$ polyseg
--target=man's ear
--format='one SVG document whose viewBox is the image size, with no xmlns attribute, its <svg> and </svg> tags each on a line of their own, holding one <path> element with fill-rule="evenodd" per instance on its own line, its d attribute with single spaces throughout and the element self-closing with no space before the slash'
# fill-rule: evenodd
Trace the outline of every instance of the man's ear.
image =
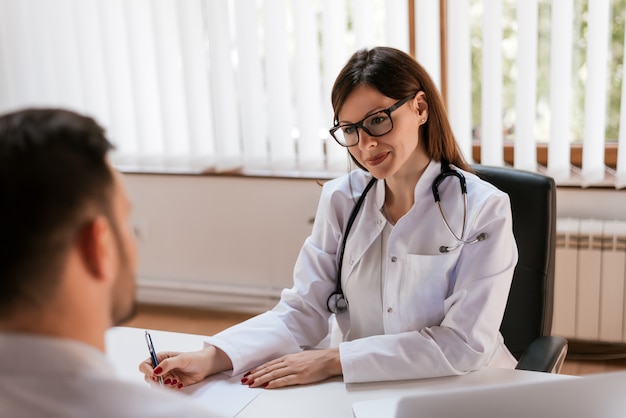
<svg viewBox="0 0 626 418">
<path fill-rule="evenodd" d="M 115 256 L 115 246 L 111 227 L 107 218 L 103 216 L 99 216 L 86 224 L 81 231 L 78 241 L 79 251 L 85 267 L 91 274 L 95 278 L 99 280 L 108 280 L 114 276 Z"/>
</svg>

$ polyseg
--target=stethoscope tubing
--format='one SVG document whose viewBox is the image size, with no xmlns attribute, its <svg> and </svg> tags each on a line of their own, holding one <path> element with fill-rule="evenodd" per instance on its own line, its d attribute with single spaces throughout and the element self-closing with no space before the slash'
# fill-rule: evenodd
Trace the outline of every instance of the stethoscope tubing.
<svg viewBox="0 0 626 418">
<path fill-rule="evenodd" d="M 342 240 L 339 253 L 337 268 L 337 275 L 335 292 L 333 292 L 327 301 L 327 308 L 333 313 L 341 313 L 348 309 L 346 305 L 345 309 L 339 309 L 339 299 L 345 300 L 342 289 L 341 280 L 344 254 L 348 236 L 353 224 L 366 196 L 369 191 L 377 181 L 377 179 L 373 177 L 366 186 L 354 207 L 350 215 Z"/>
<path fill-rule="evenodd" d="M 447 253 L 457 249 L 462 245 L 466 244 L 470 244 L 482 241 L 487 238 L 487 234 L 483 232 L 478 234 L 474 239 L 467 240 L 465 236 L 467 219 L 467 189 L 465 176 L 458 170 L 454 170 L 446 163 L 442 161 L 442 171 L 434 180 L 432 186 L 432 193 L 441 215 L 446 228 L 458 243 L 454 246 L 440 246 L 438 250 L 442 253 Z M 377 178 L 372 178 L 366 186 L 354 207 L 349 217 L 339 250 L 337 265 L 337 274 L 335 290 L 329 297 L 327 301 L 327 307 L 330 312 L 335 314 L 347 311 L 348 307 L 342 288 L 341 280 L 344 254 L 348 235 L 367 194 L 376 182 Z M 462 228 L 460 237 L 455 233 L 450 226 L 440 201 L 439 186 L 449 176 L 457 177 L 459 181 L 464 205 L 464 211 Z"/>
</svg>

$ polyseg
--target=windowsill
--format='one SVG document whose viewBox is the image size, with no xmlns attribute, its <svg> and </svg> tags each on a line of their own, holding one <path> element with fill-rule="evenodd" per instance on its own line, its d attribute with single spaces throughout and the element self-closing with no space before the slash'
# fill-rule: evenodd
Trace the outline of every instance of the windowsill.
<svg viewBox="0 0 626 418">
<path fill-rule="evenodd" d="M 329 180 L 340 176 L 348 172 L 347 168 L 335 170 L 299 170 L 290 167 L 286 164 L 281 167 L 270 168 L 260 164 L 248 167 L 243 167 L 237 162 L 221 162 L 219 170 L 213 158 L 196 158 L 182 157 L 174 158 L 163 156 L 142 157 L 114 154 L 110 158 L 113 165 L 120 171 L 127 174 L 164 175 L 195 176 L 238 177 L 263 178 L 299 179 Z"/>
<path fill-rule="evenodd" d="M 609 142 L 605 144 L 605 165 L 612 170 L 616 170 L 618 145 L 614 142 Z M 570 144 L 570 159 L 572 166 L 580 169 L 582 166 L 582 153 L 583 145 L 579 143 Z M 544 143 L 540 143 L 536 145 L 537 161 L 540 166 L 547 166 L 548 156 L 548 145 Z M 503 156 L 506 163 L 512 166 L 514 163 L 514 141 L 505 141 L 503 147 Z M 476 163 L 480 163 L 481 146 L 480 141 L 474 140 L 472 147 L 472 157 Z"/>
<path fill-rule="evenodd" d="M 170 159 L 146 158 L 140 159 L 127 157 L 113 156 L 112 163 L 117 169 L 126 174 L 163 175 L 196 176 L 265 178 L 318 180 L 325 181 L 345 174 L 348 170 L 338 171 L 309 171 L 289 169 L 250 168 L 237 168 L 218 170 L 214 168 L 215 164 L 207 159 L 197 159 L 186 158 Z M 608 143 L 605 148 L 605 157 L 606 167 L 604 180 L 598 183 L 584 187 L 581 174 L 582 150 L 582 144 L 572 144 L 570 159 L 572 163 L 571 175 L 569 179 L 557 181 L 557 186 L 566 188 L 588 188 L 615 189 L 615 169 L 617 158 L 617 144 Z M 547 156 L 547 144 L 537 144 L 538 173 L 546 174 Z M 504 145 L 504 156 L 505 164 L 512 167 L 514 163 L 514 142 L 507 141 Z M 480 144 L 477 140 L 473 143 L 473 156 L 475 164 L 480 164 Z"/>
<path fill-rule="evenodd" d="M 598 183 L 584 187 L 581 174 L 582 168 L 582 150 L 583 146 L 579 143 L 571 144 L 570 149 L 571 173 L 569 179 L 556 181 L 557 187 L 578 188 L 586 188 L 615 189 L 615 173 L 617 161 L 617 143 L 610 142 L 605 144 L 605 172 L 604 179 Z M 536 171 L 542 174 L 547 174 L 548 145 L 542 143 L 536 145 L 538 167 Z M 514 163 L 514 141 L 504 141 L 503 157 L 506 165 L 513 167 Z M 481 145 L 479 141 L 473 141 L 472 156 L 476 164 L 480 164 Z"/>
<path fill-rule="evenodd" d="M 319 180 L 324 181 L 332 179 L 347 173 L 345 172 L 337 172 L 333 173 L 325 171 L 318 172 L 314 171 L 288 170 L 252 169 L 235 169 L 219 171 L 212 169 L 199 168 L 193 165 L 185 165 L 181 164 L 174 166 L 152 164 L 152 165 L 127 164 L 112 163 L 121 172 L 125 174 L 138 175 L 154 175 L 181 176 L 200 177 L 204 176 L 221 177 L 264 178 L 288 179 L 303 180 Z"/>
</svg>

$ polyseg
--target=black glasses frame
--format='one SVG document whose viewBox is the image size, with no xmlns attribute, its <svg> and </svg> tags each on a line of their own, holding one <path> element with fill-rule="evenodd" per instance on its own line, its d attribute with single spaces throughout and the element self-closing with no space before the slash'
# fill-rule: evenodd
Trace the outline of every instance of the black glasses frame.
<svg viewBox="0 0 626 418">
<path fill-rule="evenodd" d="M 414 93 L 400 100 L 388 108 L 368 114 L 360 121 L 355 123 L 343 124 L 336 123 L 329 131 L 331 135 L 340 146 L 347 147 L 351 147 L 357 145 L 360 140 L 359 129 L 364 130 L 369 136 L 376 137 L 380 137 L 385 135 L 392 131 L 394 126 L 392 116 L 391 118 L 391 113 L 399 108 L 407 102 L 415 97 L 418 93 Z M 385 113 L 389 119 L 391 126 L 389 130 L 380 134 L 374 134 L 362 124 L 369 118 L 380 113 Z M 352 127 L 356 128 L 356 142 L 349 144 L 342 143 L 335 135 L 338 130 L 347 127 Z"/>
</svg>

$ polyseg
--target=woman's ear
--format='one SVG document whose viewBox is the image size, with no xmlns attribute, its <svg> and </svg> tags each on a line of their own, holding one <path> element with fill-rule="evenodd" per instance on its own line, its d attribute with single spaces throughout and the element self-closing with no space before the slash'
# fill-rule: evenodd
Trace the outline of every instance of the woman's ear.
<svg viewBox="0 0 626 418">
<path fill-rule="evenodd" d="M 417 112 L 419 120 L 420 125 L 424 124 L 428 118 L 428 104 L 425 93 L 422 91 L 418 92 L 413 100 L 415 108 Z"/>
<path fill-rule="evenodd" d="M 115 240 L 108 219 L 101 215 L 86 224 L 80 232 L 78 241 L 79 251 L 85 267 L 94 279 L 99 280 L 108 280 L 114 276 L 115 258 Z"/>
</svg>

